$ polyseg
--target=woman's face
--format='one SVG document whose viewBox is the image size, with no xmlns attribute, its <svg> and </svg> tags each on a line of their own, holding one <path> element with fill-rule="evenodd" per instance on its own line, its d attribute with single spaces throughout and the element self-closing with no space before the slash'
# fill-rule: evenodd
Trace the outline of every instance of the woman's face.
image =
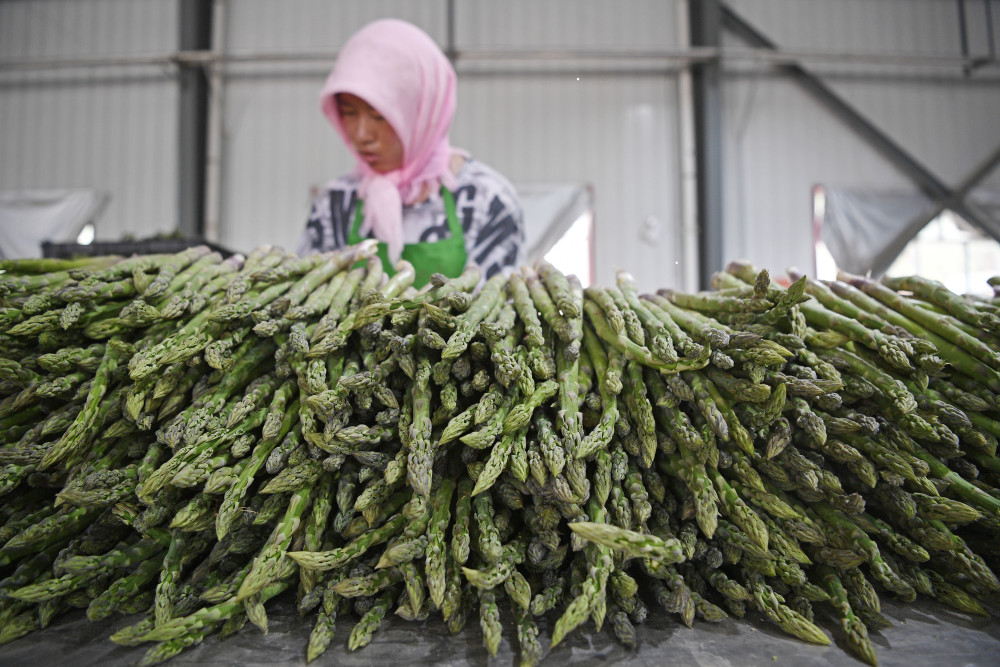
<svg viewBox="0 0 1000 667">
<path fill-rule="evenodd" d="M 349 93 L 338 93 L 336 97 L 338 111 L 343 126 L 351 143 L 364 162 L 376 172 L 385 173 L 400 168 L 403 163 L 403 147 L 396 133 L 386 119 L 379 114 L 376 110 L 361 98 Z"/>
</svg>

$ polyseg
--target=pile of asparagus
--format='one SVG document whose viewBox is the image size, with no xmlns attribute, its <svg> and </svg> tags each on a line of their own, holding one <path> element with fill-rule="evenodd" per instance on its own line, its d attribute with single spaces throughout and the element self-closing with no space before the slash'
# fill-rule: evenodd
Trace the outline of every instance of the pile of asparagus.
<svg viewBox="0 0 1000 667">
<path fill-rule="evenodd" d="M 630 647 L 652 604 L 687 624 L 759 613 L 802 641 L 828 645 L 837 636 L 864 662 L 877 664 L 869 632 L 891 625 L 879 608 L 884 594 L 906 601 L 927 595 L 969 614 L 983 614 L 998 599 L 1000 540 L 1000 306 L 916 277 L 878 281 L 852 276 L 824 283 L 797 275 L 786 289 L 749 265 L 731 263 L 707 292 L 640 294 L 632 277 L 620 271 L 615 287 L 586 287 L 544 261 L 487 279 L 475 268 L 416 290 L 408 263 L 387 277 L 370 242 L 343 251 L 301 258 L 270 247 L 226 259 L 202 246 L 173 255 L 3 262 L 0 300 L 0 643 L 47 626 L 60 612 L 82 607 L 91 620 L 119 613 L 144 615 L 110 637 L 121 645 L 152 643 L 141 664 L 158 664 L 212 634 L 233 635 L 249 622 L 266 632 L 268 599 L 291 595 L 312 631 L 304 654 L 312 661 L 330 646 L 338 618 L 352 619 L 346 649 L 365 647 L 390 612 L 409 621 L 440 617 L 455 634 L 471 620 L 492 655 L 506 634 L 525 665 L 536 664 L 573 629 L 589 623 Z M 829 605 L 841 624 L 826 631 L 813 621 L 816 605 Z M 554 619 L 550 637 L 540 637 L 538 619 Z"/>
</svg>

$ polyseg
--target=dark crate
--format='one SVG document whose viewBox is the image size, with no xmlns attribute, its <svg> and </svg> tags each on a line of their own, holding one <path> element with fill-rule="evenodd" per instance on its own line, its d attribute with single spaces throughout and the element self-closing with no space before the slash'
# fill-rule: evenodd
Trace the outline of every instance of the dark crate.
<svg viewBox="0 0 1000 667">
<path fill-rule="evenodd" d="M 215 244 L 198 238 L 151 238 L 140 240 L 127 240 L 108 242 L 95 242 L 88 245 L 73 243 L 55 243 L 47 241 L 42 243 L 43 257 L 63 259 L 86 256 L 95 256 L 118 255 L 124 256 L 154 254 L 173 254 L 195 246 L 204 245 L 226 257 L 233 255 L 235 252 Z"/>
</svg>

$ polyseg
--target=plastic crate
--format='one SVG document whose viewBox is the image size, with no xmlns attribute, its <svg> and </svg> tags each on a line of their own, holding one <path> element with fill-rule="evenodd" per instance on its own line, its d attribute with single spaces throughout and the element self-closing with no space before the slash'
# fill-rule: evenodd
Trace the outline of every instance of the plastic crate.
<svg viewBox="0 0 1000 667">
<path fill-rule="evenodd" d="M 108 242 L 96 242 L 86 245 L 74 243 L 55 243 L 47 241 L 42 243 L 42 257 L 64 259 L 82 257 L 115 255 L 126 256 L 152 254 L 173 254 L 195 246 L 204 245 L 226 257 L 233 255 L 235 252 L 215 244 L 198 238 L 150 238 L 141 240 L 127 240 Z"/>
</svg>

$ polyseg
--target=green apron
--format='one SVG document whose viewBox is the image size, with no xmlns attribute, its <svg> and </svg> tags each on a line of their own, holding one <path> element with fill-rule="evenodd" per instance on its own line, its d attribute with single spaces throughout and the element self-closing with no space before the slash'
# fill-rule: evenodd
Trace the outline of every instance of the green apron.
<svg viewBox="0 0 1000 667">
<path fill-rule="evenodd" d="M 441 273 L 448 277 L 458 277 L 464 270 L 467 258 L 462 227 L 457 216 L 453 194 L 442 185 L 441 193 L 445 206 L 449 237 L 436 242 L 424 242 L 404 245 L 401 257 L 413 265 L 415 272 L 414 286 L 419 288 L 428 283 L 431 275 L 435 273 Z M 356 209 L 356 215 L 348 235 L 348 243 L 354 245 L 364 240 L 359 233 L 363 218 L 363 201 L 359 200 Z M 388 256 L 387 245 L 383 242 L 378 242 L 378 253 L 386 273 L 392 275 L 396 272 Z"/>
</svg>

